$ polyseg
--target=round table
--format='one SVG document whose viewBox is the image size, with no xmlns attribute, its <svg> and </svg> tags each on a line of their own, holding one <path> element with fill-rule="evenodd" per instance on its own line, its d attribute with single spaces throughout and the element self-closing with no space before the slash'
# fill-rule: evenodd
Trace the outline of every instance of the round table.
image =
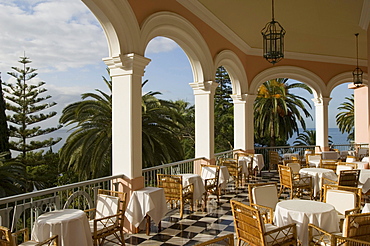
<svg viewBox="0 0 370 246">
<path fill-rule="evenodd" d="M 321 202 L 308 200 L 288 200 L 277 203 L 275 210 L 274 217 L 274 224 L 280 227 L 286 225 L 293 223 L 296 223 L 297 229 L 297 237 L 301 242 L 303 246 L 308 245 L 308 224 L 311 223 L 325 230 L 330 232 L 339 231 L 339 220 L 337 212 L 333 205 Z"/>
<path fill-rule="evenodd" d="M 335 181 L 337 180 L 337 176 L 334 171 L 330 169 L 320 168 L 303 168 L 298 172 L 302 175 L 310 175 L 312 178 L 313 188 L 315 196 L 320 192 L 322 185 L 322 178 L 324 177 L 331 180 Z"/>
<path fill-rule="evenodd" d="M 74 209 L 64 209 L 62 210 L 57 210 L 46 213 L 39 216 L 36 221 L 32 230 L 31 238 L 36 241 L 40 242 L 48 238 L 53 235 L 58 235 L 59 245 L 62 246 L 91 246 L 93 245 L 91 232 L 88 220 L 86 214 L 82 210 Z"/>
</svg>

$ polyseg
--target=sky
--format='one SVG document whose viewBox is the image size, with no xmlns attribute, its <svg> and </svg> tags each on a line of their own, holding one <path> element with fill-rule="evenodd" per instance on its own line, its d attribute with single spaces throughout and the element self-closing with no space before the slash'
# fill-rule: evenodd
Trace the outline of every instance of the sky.
<svg viewBox="0 0 370 246">
<path fill-rule="evenodd" d="M 32 62 L 31 67 L 36 68 L 38 73 L 37 79 L 46 82 L 45 87 L 48 91 L 43 95 L 52 95 L 52 100 L 58 104 L 52 109 L 59 114 L 45 123 L 51 126 L 57 126 L 62 109 L 73 102 L 80 101 L 82 93 L 92 92 L 96 89 L 108 91 L 101 76 L 108 77 L 105 65 L 101 58 L 108 57 L 108 51 L 107 42 L 103 31 L 98 21 L 84 4 L 79 0 L 0 0 L 0 71 L 3 82 L 14 82 L 6 73 L 12 71 L 11 67 L 18 67 L 22 64 L 17 62 L 21 56 L 29 57 Z M 158 91 L 162 93 L 161 98 L 171 100 L 182 99 L 194 103 L 193 91 L 189 85 L 193 80 L 189 61 L 182 49 L 174 42 L 166 38 L 156 38 L 150 42 L 145 53 L 145 57 L 152 59 L 145 71 L 144 80 L 150 80 L 143 88 L 143 93 L 150 91 Z M 335 127 L 335 116 L 338 112 L 336 109 L 346 96 L 354 92 L 347 89 L 347 85 L 340 85 L 334 91 L 336 97 L 331 100 L 329 107 L 329 127 Z M 315 121 L 308 121 L 307 126 L 313 129 Z M 59 130 L 58 134 L 66 139 L 66 133 Z M 301 92 L 296 92 L 305 96 L 312 97 Z M 313 109 L 311 115 L 315 115 Z"/>
</svg>

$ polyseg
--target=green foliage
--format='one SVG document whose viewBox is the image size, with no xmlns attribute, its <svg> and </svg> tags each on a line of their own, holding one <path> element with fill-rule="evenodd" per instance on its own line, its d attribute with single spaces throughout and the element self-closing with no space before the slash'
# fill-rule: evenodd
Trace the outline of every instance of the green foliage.
<svg viewBox="0 0 370 246">
<path fill-rule="evenodd" d="M 67 170 L 71 170 L 78 175 L 79 180 L 83 180 L 106 176 L 111 174 L 112 147 L 112 95 L 98 90 L 99 94 L 91 93 L 86 93 L 82 95 L 83 101 L 77 102 L 67 106 L 63 111 L 60 121 L 63 124 L 74 126 L 73 131 L 67 139 L 60 152 L 60 164 L 64 174 Z M 147 167 L 183 159 L 184 155 L 181 147 L 179 135 L 174 134 L 176 128 L 178 132 L 183 127 L 184 122 L 179 113 L 177 107 L 174 103 L 156 98 L 157 92 L 149 92 L 142 96 L 142 119 L 143 167 Z M 67 173 L 65 179 L 64 175 L 60 180 L 66 182 L 73 180 L 74 176 Z M 111 93 L 112 89 L 112 81 L 103 78 Z"/>
<path fill-rule="evenodd" d="M 28 152 L 22 162 L 26 165 L 27 176 L 26 177 L 26 190 L 29 191 L 44 189 L 54 187 L 58 185 L 58 178 L 60 173 L 58 168 L 59 160 L 59 153 L 54 153 L 50 150 L 44 153 L 44 151 L 32 152 Z"/>
<path fill-rule="evenodd" d="M 151 92 L 151 91 L 142 96 L 142 136 L 143 156 L 142 154 L 143 167 L 149 167 L 181 160 L 184 159 L 184 154 L 180 139 L 179 133 L 185 124 L 185 122 L 182 117 L 176 104 L 172 102 L 156 98 L 155 95 L 161 94 L 158 92 Z M 144 86 L 147 81 L 142 84 Z"/>
<path fill-rule="evenodd" d="M 9 129 L 8 129 L 6 113 L 5 114 L 6 107 L 5 102 L 3 97 L 2 86 L 2 81 L 0 76 L 0 153 L 6 152 L 6 153 L 10 153 L 9 145 Z M 10 154 L 8 156 L 8 158 L 10 158 Z"/>
<path fill-rule="evenodd" d="M 227 72 L 224 67 L 219 67 L 216 72 L 216 76 L 215 81 L 220 85 L 216 88 L 215 97 L 215 105 L 214 110 L 215 122 L 214 126 L 215 136 L 215 153 L 220 152 L 228 150 L 233 149 L 234 126 L 233 105 L 232 100 L 230 96 L 232 93 L 231 81 Z"/>
<path fill-rule="evenodd" d="M 347 140 L 354 140 L 354 130 L 355 132 L 354 125 L 354 96 L 353 94 L 349 97 L 344 98 L 348 101 L 343 102 L 339 108 L 338 106 L 338 110 L 342 110 L 336 116 L 336 122 L 338 126 L 340 131 L 343 133 L 345 132 L 349 134 L 347 138 Z"/>
<path fill-rule="evenodd" d="M 70 104 L 63 111 L 60 119 L 60 123 L 65 124 L 72 127 L 73 132 L 69 136 L 60 151 L 60 163 L 63 171 L 71 170 L 78 174 L 80 180 L 90 179 L 110 175 L 111 171 L 112 134 L 112 95 L 99 90 L 95 90 L 100 94 L 89 93 L 82 94 L 82 101 Z M 112 82 L 103 77 L 104 82 L 108 87 L 111 92 L 112 89 Z"/>
<path fill-rule="evenodd" d="M 15 84 L 9 83 L 3 83 L 4 86 L 5 98 L 7 100 L 6 109 L 12 113 L 6 117 L 9 123 L 10 137 L 17 140 L 10 141 L 10 150 L 20 151 L 23 157 L 25 156 L 27 152 L 53 146 L 61 140 L 61 138 L 55 139 L 51 138 L 40 141 L 38 140 L 30 141 L 36 137 L 42 136 L 55 131 L 60 128 L 60 126 L 43 129 L 36 124 L 42 122 L 55 116 L 56 112 L 52 111 L 47 113 L 41 113 L 57 104 L 55 102 L 43 103 L 47 100 L 51 98 L 51 96 L 40 97 L 41 94 L 47 91 L 44 87 L 45 82 L 41 82 L 35 83 L 37 74 L 35 69 L 26 65 L 32 62 L 26 57 L 21 57 L 19 62 L 23 65 L 23 68 L 11 67 L 15 71 L 7 73 L 16 80 Z"/>
<path fill-rule="evenodd" d="M 4 197 L 18 194 L 24 192 L 25 182 L 25 166 L 16 159 L 10 159 L 5 157 L 10 155 L 8 153 L 4 152 L 0 154 L 0 197 Z"/>
<path fill-rule="evenodd" d="M 297 138 L 294 142 L 293 144 L 296 146 L 303 145 L 308 145 L 306 146 L 312 145 L 316 145 L 316 130 L 304 130 L 304 132 L 299 134 Z M 328 142 L 329 144 L 333 144 L 332 140 L 330 139 L 333 137 L 329 136 L 328 137 Z"/>
<path fill-rule="evenodd" d="M 316 145 L 316 131 L 314 130 L 304 130 L 304 132 L 299 134 L 297 138 L 293 143 L 293 144 L 297 146 L 300 145 Z"/>
<path fill-rule="evenodd" d="M 268 81 L 262 84 L 258 90 L 258 94 L 254 104 L 255 139 L 258 144 L 267 144 L 270 146 L 276 146 L 277 143 L 286 142 L 294 133 L 299 131 L 298 121 L 302 128 L 306 130 L 305 118 L 312 118 L 305 106 L 305 104 L 312 108 L 308 101 L 304 98 L 290 93 L 289 90 L 295 88 L 301 88 L 311 93 L 312 95 L 312 90 L 307 85 L 300 83 L 296 83 L 288 84 L 286 78 L 281 78 Z M 302 117 L 300 110 L 302 111 L 305 117 Z"/>
<path fill-rule="evenodd" d="M 184 152 L 184 159 L 191 159 L 195 157 L 195 110 L 194 105 L 190 105 L 190 103 L 182 100 L 178 100 L 173 103 L 175 104 L 179 114 L 180 114 L 183 119 L 185 123 L 183 127 L 177 131 L 175 130 L 176 134 L 178 134 L 180 138 L 181 145 Z"/>
</svg>

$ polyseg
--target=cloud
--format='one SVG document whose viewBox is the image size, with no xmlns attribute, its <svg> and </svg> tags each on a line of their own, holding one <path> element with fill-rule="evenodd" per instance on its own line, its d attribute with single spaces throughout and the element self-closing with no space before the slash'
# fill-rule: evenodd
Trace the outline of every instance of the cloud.
<svg viewBox="0 0 370 246">
<path fill-rule="evenodd" d="M 149 43 L 146 50 L 146 54 L 152 54 L 164 52 L 169 52 L 174 50 L 179 47 L 177 43 L 170 39 L 163 37 L 157 37 L 153 39 L 149 42 Z"/>
<path fill-rule="evenodd" d="M 66 71 L 70 68 L 82 67 L 100 62 L 102 57 L 106 57 L 108 54 L 107 42 L 103 31 L 98 22 L 90 11 L 81 1 L 71 0 L 56 1 L 54 0 L 39 1 L 35 0 L 19 1 L 10 1 L 0 0 L 0 57 L 2 58 L 0 62 L 0 70 L 4 70 L 8 71 L 11 66 L 17 66 L 18 59 L 25 54 L 33 60 L 33 67 L 37 67 L 40 72 Z"/>
</svg>

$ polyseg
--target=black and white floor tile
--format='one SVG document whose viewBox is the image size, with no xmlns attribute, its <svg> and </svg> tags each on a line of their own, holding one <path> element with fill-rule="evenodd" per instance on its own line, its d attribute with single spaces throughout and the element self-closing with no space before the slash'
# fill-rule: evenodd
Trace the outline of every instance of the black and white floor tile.
<svg viewBox="0 0 370 246">
<path fill-rule="evenodd" d="M 179 218 L 179 213 L 178 209 L 173 210 L 168 213 L 161 223 L 161 231 L 158 231 L 158 227 L 152 223 L 150 235 L 146 235 L 144 230 L 139 232 L 140 233 L 126 235 L 126 239 L 125 242 L 127 246 L 136 245 L 157 245 L 166 246 L 193 245 L 224 235 L 231 233 L 234 233 L 233 218 L 230 205 L 230 200 L 234 199 L 245 202 L 248 202 L 248 191 L 246 185 L 236 189 L 231 182 L 228 186 L 225 192 L 220 198 L 220 203 L 218 206 L 215 197 L 210 196 L 207 206 L 207 211 L 205 212 L 200 211 L 191 212 L 187 206 L 182 219 Z M 250 182 L 265 182 L 272 181 L 279 182 L 279 178 L 277 172 L 265 173 Z M 105 245 L 115 245 L 106 243 Z"/>
</svg>

